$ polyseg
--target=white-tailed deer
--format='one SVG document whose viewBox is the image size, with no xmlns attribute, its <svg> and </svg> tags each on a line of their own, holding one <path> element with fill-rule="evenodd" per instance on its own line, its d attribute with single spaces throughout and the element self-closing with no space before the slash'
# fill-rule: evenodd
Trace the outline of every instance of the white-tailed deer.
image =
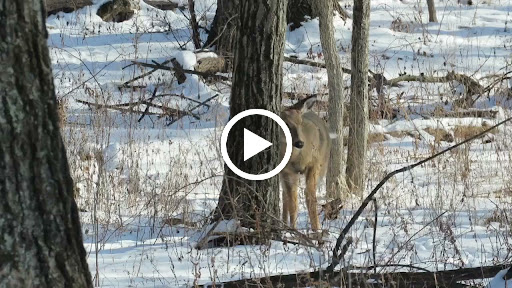
<svg viewBox="0 0 512 288">
<path fill-rule="evenodd" d="M 280 173 L 280 179 L 283 191 L 282 193 L 283 209 L 282 217 L 285 223 L 290 223 L 291 227 L 295 229 L 298 210 L 298 184 L 300 175 L 305 174 L 306 182 L 305 198 L 312 229 L 316 231 L 320 230 L 320 224 L 317 209 L 317 198 L 316 194 L 319 181 L 325 176 L 330 153 L 331 142 L 326 124 L 317 114 L 309 110 L 317 99 L 313 95 L 300 101 L 281 112 L 281 117 L 287 125 L 291 133 L 292 139 L 292 154 L 290 159 L 286 166 Z M 280 149 L 281 157 L 283 157 L 285 150 L 285 142 L 284 135 L 282 133 Z"/>
</svg>

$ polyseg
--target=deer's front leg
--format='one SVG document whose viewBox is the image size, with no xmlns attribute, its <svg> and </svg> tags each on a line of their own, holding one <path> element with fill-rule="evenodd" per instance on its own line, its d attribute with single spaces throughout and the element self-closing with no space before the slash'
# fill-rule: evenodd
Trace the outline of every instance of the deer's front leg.
<svg viewBox="0 0 512 288">
<path fill-rule="evenodd" d="M 280 175 L 283 192 L 282 191 L 283 199 L 283 221 L 288 224 L 289 223 L 292 228 L 296 228 L 296 223 L 298 207 L 298 185 L 299 175 L 294 173 L 289 173 L 285 172 Z M 289 216 L 289 222 L 287 221 Z"/>
<path fill-rule="evenodd" d="M 314 168 L 309 168 L 306 172 L 306 189 L 305 193 L 306 203 L 308 211 L 310 222 L 311 222 L 312 230 L 316 231 L 320 231 L 320 224 L 317 209 L 317 198 L 316 194 L 317 192 L 318 174 L 318 170 Z"/>
</svg>

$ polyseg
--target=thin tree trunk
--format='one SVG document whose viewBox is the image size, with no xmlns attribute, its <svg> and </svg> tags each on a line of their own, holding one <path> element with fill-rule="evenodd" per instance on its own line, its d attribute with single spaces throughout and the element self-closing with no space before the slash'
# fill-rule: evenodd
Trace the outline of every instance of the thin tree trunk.
<svg viewBox="0 0 512 288">
<path fill-rule="evenodd" d="M 341 199 L 343 191 L 347 190 L 345 179 L 344 161 L 343 128 L 343 110 L 344 100 L 342 80 L 343 74 L 339 56 L 336 48 L 336 44 L 334 36 L 334 29 L 332 13 L 333 5 L 334 1 L 316 0 L 314 1 L 316 12 L 319 16 L 319 21 L 320 38 L 328 75 L 329 98 L 328 113 L 329 117 L 328 120 L 330 132 L 335 134 L 338 138 L 332 139 L 332 144 L 326 179 L 327 197 L 333 199 Z"/>
<path fill-rule="evenodd" d="M 0 0 L 0 104 L 0 287 L 92 287 L 91 277 L 88 269 L 79 220 L 78 210 L 73 198 L 73 185 L 68 166 L 66 154 L 59 130 L 56 99 L 50 66 L 45 19 L 44 2 L 40 0 Z"/>
<path fill-rule="evenodd" d="M 353 10 L 352 48 L 351 57 L 351 90 L 349 120 L 349 128 L 348 149 L 346 169 L 347 183 L 350 191 L 360 196 L 364 190 L 368 126 L 368 80 L 369 32 L 370 0 L 355 0 Z"/>
<path fill-rule="evenodd" d="M 189 9 L 190 13 L 190 23 L 192 31 L 192 38 L 194 45 L 195 49 L 200 49 L 201 47 L 199 31 L 199 28 L 195 11 L 195 0 L 188 0 Z"/>
<path fill-rule="evenodd" d="M 240 20 L 235 44 L 233 81 L 230 102 L 230 113 L 231 117 L 245 110 L 254 108 L 265 109 L 277 114 L 281 106 L 283 53 L 285 32 L 285 17 L 287 0 L 276 0 L 272 1 L 258 0 L 242 1 L 239 9 Z M 235 174 L 225 165 L 225 174 L 218 205 L 214 219 L 240 219 L 243 226 L 250 227 L 262 232 L 262 236 L 268 238 L 268 231 L 279 217 L 279 178 L 275 177 L 261 181 L 252 181 L 244 179 Z M 273 143 L 279 143 L 280 126 L 268 117 L 251 117 L 242 118 L 234 127 L 229 134 L 227 145 L 228 154 L 235 165 L 243 171 L 254 174 L 271 171 L 278 164 L 279 156 L 278 145 L 273 145 L 268 151 L 259 153 L 245 161 L 243 159 L 243 130 L 246 128 Z"/>
<path fill-rule="evenodd" d="M 429 15 L 429 22 L 438 22 L 436 12 L 435 3 L 434 5 L 434 0 L 427 0 L 428 11 Z"/>
</svg>

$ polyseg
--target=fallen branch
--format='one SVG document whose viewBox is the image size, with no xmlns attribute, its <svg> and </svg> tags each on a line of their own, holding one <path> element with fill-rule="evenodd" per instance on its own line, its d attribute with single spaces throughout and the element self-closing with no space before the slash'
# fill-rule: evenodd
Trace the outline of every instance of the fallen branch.
<svg viewBox="0 0 512 288">
<path fill-rule="evenodd" d="M 188 111 L 190 112 L 198 108 L 199 107 L 204 105 L 215 98 L 218 97 L 219 94 L 215 94 L 215 95 L 198 104 L 189 110 Z M 167 126 L 169 126 L 176 122 L 184 116 L 186 115 L 182 115 L 181 117 L 177 117 L 172 120 L 168 123 L 167 122 Z"/>
<path fill-rule="evenodd" d="M 148 101 L 143 100 L 136 102 L 119 104 L 115 105 L 103 104 L 95 103 L 77 99 L 76 101 L 79 103 L 98 108 L 116 110 L 125 113 L 142 113 L 148 115 L 156 115 L 160 117 L 171 116 L 182 118 L 184 116 L 191 116 L 198 120 L 201 118 L 199 116 L 189 111 L 185 111 L 152 103 Z M 132 109 L 133 106 L 141 105 L 142 104 L 156 108 L 161 109 L 163 113 L 147 111 L 143 111 L 135 109 Z M 129 108 L 121 108 L 126 106 L 130 107 Z"/>
<path fill-rule="evenodd" d="M 499 112 L 498 110 L 488 109 L 468 109 L 452 111 L 447 111 L 443 109 L 435 110 L 430 112 L 426 112 L 418 111 L 414 109 L 406 109 L 402 114 L 409 115 L 416 115 L 420 116 L 425 119 L 431 119 L 432 117 L 455 118 L 488 118 L 495 119 Z"/>
<path fill-rule="evenodd" d="M 415 81 L 427 83 L 435 83 L 442 82 L 457 81 L 466 86 L 467 91 L 472 93 L 472 95 L 481 93 L 484 91 L 484 87 L 477 82 L 477 81 L 466 75 L 450 72 L 444 76 L 438 76 L 412 75 L 404 75 L 385 81 L 385 84 L 393 86 L 399 82 L 408 81 L 406 82 Z"/>
<path fill-rule="evenodd" d="M 129 88 L 133 86 L 131 86 L 127 85 L 135 81 L 143 78 L 150 75 L 158 70 L 159 69 L 154 68 L 153 69 L 138 76 L 127 81 L 123 83 L 120 87 L 125 88 Z M 171 62 L 171 60 L 167 60 L 158 65 L 165 65 Z M 126 67 L 122 68 L 125 69 Z"/>
<path fill-rule="evenodd" d="M 395 175 L 401 173 L 411 170 L 416 167 L 432 160 L 464 144 L 474 140 L 480 137 L 498 127 L 512 120 L 512 116 L 483 131 L 465 140 L 447 148 L 427 158 L 389 173 L 384 177 L 364 200 L 356 212 L 342 231 L 339 236 L 334 247 L 332 260 L 326 271 L 328 274 L 333 273 L 334 269 L 339 264 L 341 259 L 344 257 L 345 253 L 339 253 L 339 250 L 343 241 L 352 227 L 365 209 L 372 200 L 375 195 L 388 180 Z"/>
<path fill-rule="evenodd" d="M 136 61 L 132 61 L 132 63 L 146 67 L 157 69 L 165 70 L 169 71 L 182 72 L 187 74 L 191 74 L 200 76 L 204 78 L 210 78 L 218 80 L 226 81 L 230 81 L 231 79 L 232 78 L 226 76 L 214 74 L 200 72 L 186 69 L 180 69 L 173 67 L 163 65 L 158 63 L 154 64 Z"/>
<path fill-rule="evenodd" d="M 326 68 L 326 64 L 324 63 L 313 61 L 312 60 L 300 59 L 298 58 L 285 56 L 284 59 L 284 61 L 296 64 L 305 65 L 313 67 Z M 342 67 L 342 71 L 345 73 L 350 74 L 351 72 L 351 70 L 347 68 Z"/>
</svg>

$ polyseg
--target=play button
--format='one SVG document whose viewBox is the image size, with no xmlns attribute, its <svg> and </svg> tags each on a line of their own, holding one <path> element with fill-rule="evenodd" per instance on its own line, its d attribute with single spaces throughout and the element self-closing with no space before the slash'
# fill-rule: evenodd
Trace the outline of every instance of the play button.
<svg viewBox="0 0 512 288">
<path fill-rule="evenodd" d="M 283 170 L 291 157 L 292 149 L 292 140 L 290 131 L 284 121 L 277 115 L 269 111 L 261 109 L 249 109 L 234 116 L 226 125 L 221 136 L 221 154 L 226 164 L 234 173 L 243 178 L 250 180 L 264 180 L 273 177 Z M 283 131 L 286 139 L 286 147 L 285 154 L 283 158 L 276 168 L 266 173 L 260 174 L 252 174 L 244 172 L 235 165 L 230 158 L 227 151 L 227 143 L 228 135 L 234 124 L 243 118 L 252 115 L 258 115 L 268 117 L 277 122 Z M 244 128 L 243 143 L 243 160 L 246 161 L 274 144 L 254 133 L 249 130 Z"/>
<path fill-rule="evenodd" d="M 264 150 L 272 145 L 272 143 L 266 140 L 252 132 L 244 128 L 244 161 L 245 161 L 255 155 Z"/>
</svg>

